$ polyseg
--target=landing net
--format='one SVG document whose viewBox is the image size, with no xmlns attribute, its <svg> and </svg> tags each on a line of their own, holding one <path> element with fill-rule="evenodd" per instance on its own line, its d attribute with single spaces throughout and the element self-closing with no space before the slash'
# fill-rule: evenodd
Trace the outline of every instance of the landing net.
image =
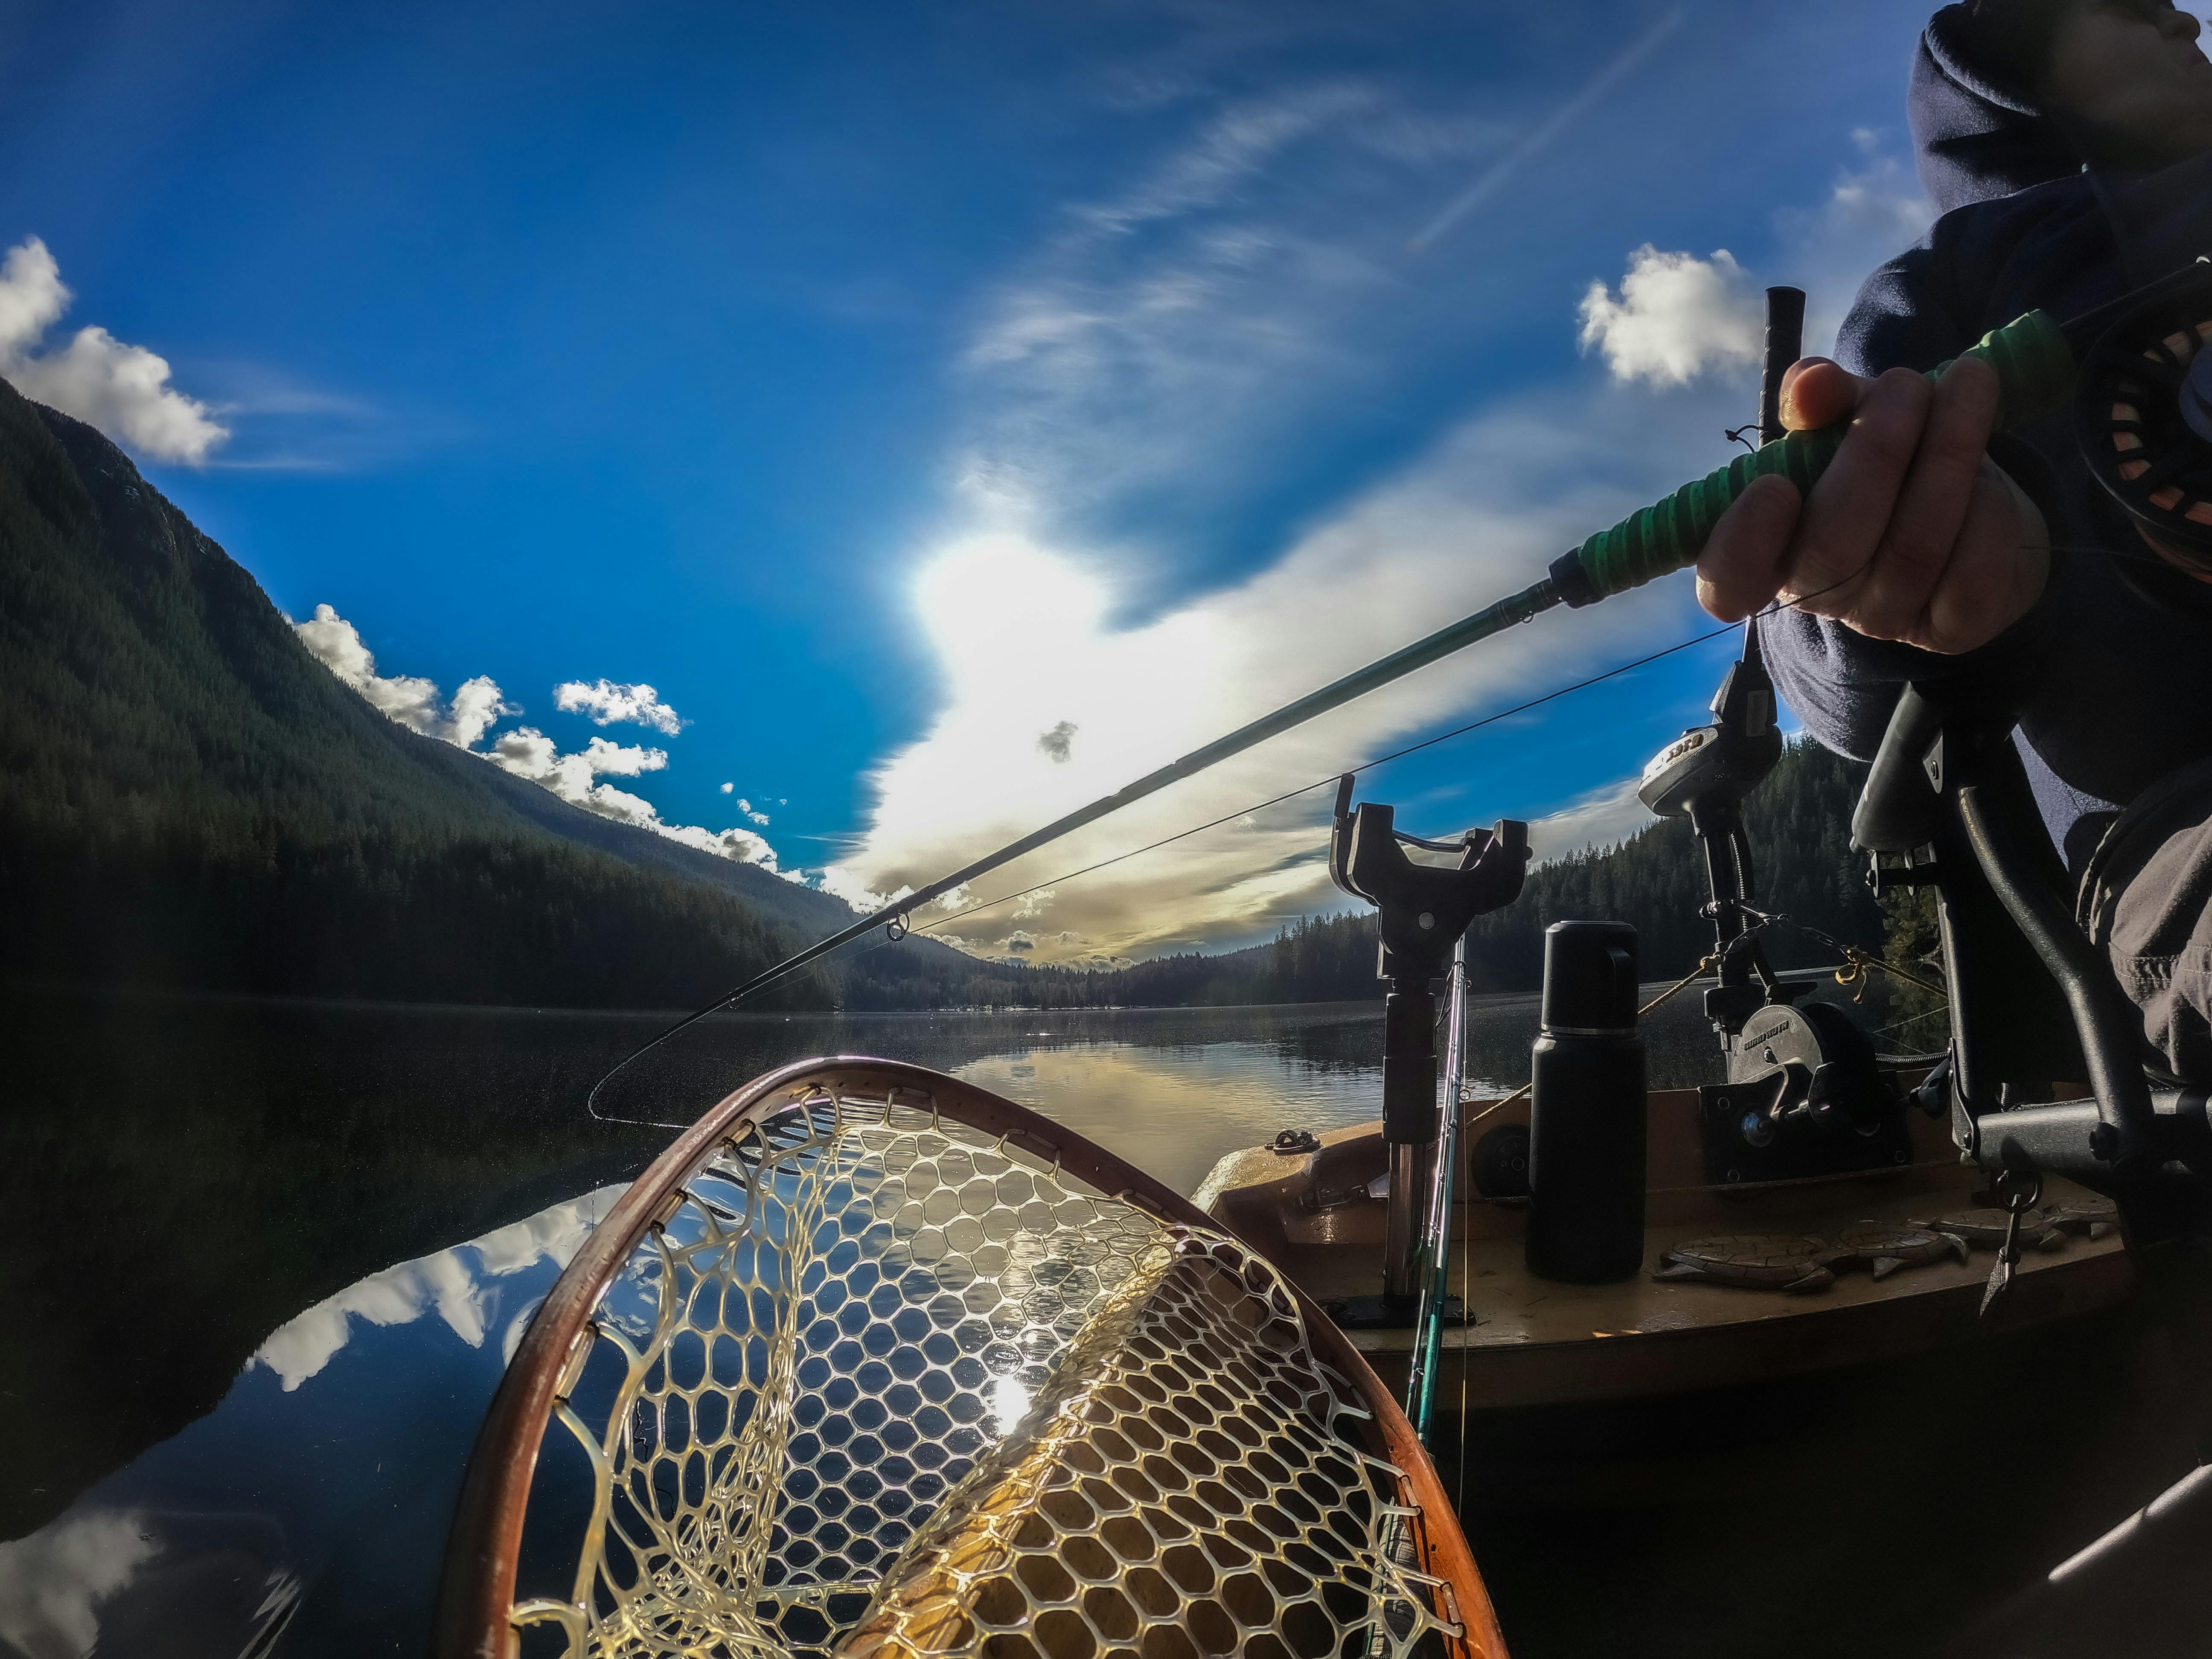
<svg viewBox="0 0 2212 1659">
<path fill-rule="evenodd" d="M 1407 1565 L 1400 1472 L 1370 1452 L 1355 1389 L 1317 1358 L 1297 1302 L 1272 1267 L 1228 1237 L 1097 1193 L 934 1111 L 820 1092 L 738 1127 L 668 1199 L 605 1291 L 562 1376 L 528 1509 L 514 1622 L 525 1655 L 716 1656 L 758 1659 L 987 1655 L 994 1659 L 1403 1656 L 1431 1633 L 1460 1633 L 1437 1616 L 1436 1581 Z"/>
</svg>

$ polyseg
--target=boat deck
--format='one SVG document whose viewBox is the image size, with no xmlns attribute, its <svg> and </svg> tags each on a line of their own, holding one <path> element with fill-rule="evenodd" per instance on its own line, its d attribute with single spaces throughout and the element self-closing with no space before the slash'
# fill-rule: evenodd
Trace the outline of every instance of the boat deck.
<svg viewBox="0 0 2212 1659">
<path fill-rule="evenodd" d="M 2017 1329 L 2114 1305 L 2134 1293 L 2136 1270 L 2118 1230 L 2098 1240 L 2069 1232 L 2058 1249 L 2024 1251 L 2010 1291 L 1985 1321 L 1978 1311 L 1996 1256 L 1993 1249 L 1900 1269 L 1877 1281 L 1866 1268 L 1838 1268 L 1832 1287 L 1804 1294 L 1650 1278 L 1669 1248 L 1727 1232 L 1809 1234 L 1828 1238 L 1862 1223 L 1905 1223 L 1971 1207 L 1988 1177 L 1959 1164 L 1945 1126 L 1912 1114 L 1913 1163 L 1895 1170 L 1811 1181 L 1719 1188 L 1705 1185 L 1694 1133 L 1695 1091 L 1653 1093 L 1645 1271 L 1621 1284 L 1583 1286 L 1536 1278 L 1523 1264 L 1522 1201 L 1477 1200 L 1458 1209 L 1449 1289 L 1466 1299 L 1474 1322 L 1444 1328 L 1441 1396 L 1474 1410 L 1635 1397 L 1774 1378 L 1914 1353 L 1981 1334 Z M 1366 1191 L 1384 1164 L 1379 1124 L 1324 1134 L 1318 1151 L 1291 1158 L 1260 1147 L 1224 1158 L 1195 1198 L 1322 1301 L 1378 1291 L 1384 1202 Z M 1346 1332 L 1387 1382 L 1403 1379 L 1414 1338 L 1411 1328 Z M 2094 1199 L 2085 1189 L 2056 1178 L 2046 1182 L 2044 1205 Z M 1476 1101 L 1467 1109 L 1478 1133 L 1512 1119 Z"/>
</svg>

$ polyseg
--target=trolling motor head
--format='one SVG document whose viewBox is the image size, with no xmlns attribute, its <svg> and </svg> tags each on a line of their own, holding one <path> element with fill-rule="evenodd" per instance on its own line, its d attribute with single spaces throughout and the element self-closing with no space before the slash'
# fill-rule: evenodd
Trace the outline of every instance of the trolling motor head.
<svg viewBox="0 0 2212 1659">
<path fill-rule="evenodd" d="M 1502 908 L 1519 895 L 1530 854 L 1525 822 L 1502 819 L 1492 830 L 1470 829 L 1456 844 L 1425 841 L 1395 831 L 1394 807 L 1370 802 L 1352 807 L 1352 777 L 1348 774 L 1340 781 L 1331 843 L 1330 872 L 1340 889 L 1376 905 L 1381 940 L 1380 977 L 1425 981 L 1441 975 L 1456 942 L 1476 915 Z M 1455 866 L 1417 863 L 1407 854 L 1406 847 L 1460 855 Z"/>
<path fill-rule="evenodd" d="M 1745 658 L 1732 666 L 1710 704 L 1715 722 L 1690 730 L 1661 751 L 1645 768 L 1638 790 L 1640 801 L 1657 817 L 1678 817 L 1738 802 L 1778 763 L 1783 750 L 1772 682 L 1757 655 L 1756 634 L 1747 630 Z"/>
</svg>

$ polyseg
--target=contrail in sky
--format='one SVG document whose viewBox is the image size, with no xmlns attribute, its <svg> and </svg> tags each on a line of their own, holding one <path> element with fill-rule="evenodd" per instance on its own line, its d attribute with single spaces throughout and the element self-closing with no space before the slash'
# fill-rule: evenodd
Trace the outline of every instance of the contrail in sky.
<svg viewBox="0 0 2212 1659">
<path fill-rule="evenodd" d="M 1422 253 L 1449 229 L 1492 197 L 1521 166 L 1547 149 L 1622 82 L 1683 22 L 1687 9 L 1678 5 L 1667 11 L 1645 32 L 1598 71 L 1584 88 L 1558 107 L 1409 240 L 1409 252 Z"/>
</svg>

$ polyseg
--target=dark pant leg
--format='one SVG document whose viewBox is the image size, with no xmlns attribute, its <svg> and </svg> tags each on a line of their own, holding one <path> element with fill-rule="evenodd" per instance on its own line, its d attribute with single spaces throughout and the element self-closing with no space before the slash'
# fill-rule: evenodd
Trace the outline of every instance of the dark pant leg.
<svg viewBox="0 0 2212 1659">
<path fill-rule="evenodd" d="M 2150 789 L 2115 821 L 2083 873 L 2079 915 L 2092 940 L 2106 953 L 2124 990 L 2142 1011 L 2143 1036 L 2176 1074 L 2193 1084 L 2212 1087 L 2212 762 L 2185 769 Z"/>
</svg>

